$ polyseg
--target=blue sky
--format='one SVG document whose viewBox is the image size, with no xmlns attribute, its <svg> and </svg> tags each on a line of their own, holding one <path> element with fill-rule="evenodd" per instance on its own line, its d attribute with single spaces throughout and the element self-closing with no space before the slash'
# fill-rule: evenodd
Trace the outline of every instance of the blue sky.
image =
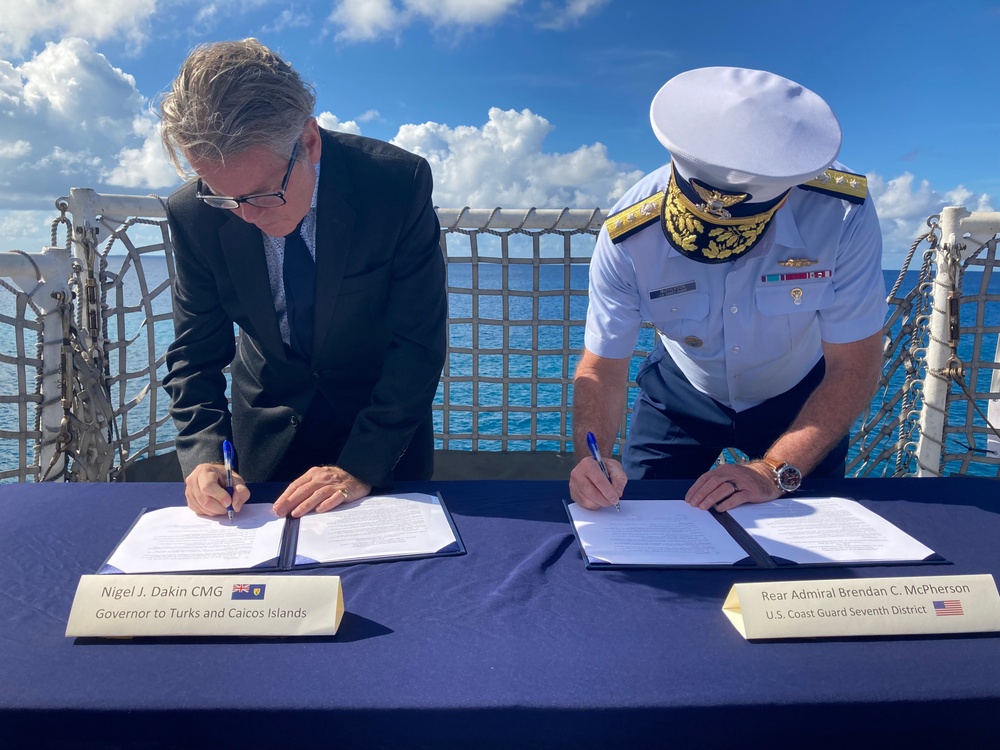
<svg viewBox="0 0 1000 750">
<path fill-rule="evenodd" d="M 665 81 L 682 70 L 714 64 L 767 69 L 793 79 L 821 94 L 838 114 L 845 135 L 840 161 L 868 175 L 883 224 L 887 268 L 896 268 L 927 215 L 953 203 L 988 210 L 1000 204 L 1000 120 L 995 43 L 1000 31 L 1000 2 L 793 1 L 684 3 L 613 0 L 327 0 L 323 2 L 174 0 L 8 0 L 0 24 L 0 184 L 0 249 L 36 250 L 47 243 L 54 199 L 75 185 L 112 193 L 167 194 L 178 182 L 161 153 L 149 104 L 169 85 L 186 53 L 199 42 L 255 36 L 281 53 L 316 85 L 321 124 L 391 141 L 429 157 L 434 171 L 438 206 L 607 207 L 639 176 L 668 158 L 648 127 L 649 100 Z"/>
</svg>

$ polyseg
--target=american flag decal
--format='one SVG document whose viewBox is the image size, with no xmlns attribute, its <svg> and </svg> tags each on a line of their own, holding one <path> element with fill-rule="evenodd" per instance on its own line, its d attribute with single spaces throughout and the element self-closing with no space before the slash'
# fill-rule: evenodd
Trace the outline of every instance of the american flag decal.
<svg viewBox="0 0 1000 750">
<path fill-rule="evenodd" d="M 936 616 L 947 616 L 964 615 L 963 607 L 960 600 L 934 600 L 933 605 Z"/>
</svg>

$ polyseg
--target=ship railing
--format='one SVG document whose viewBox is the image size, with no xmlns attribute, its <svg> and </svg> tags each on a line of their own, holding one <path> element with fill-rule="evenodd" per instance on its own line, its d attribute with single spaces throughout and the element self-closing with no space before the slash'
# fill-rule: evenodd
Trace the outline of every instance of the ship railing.
<svg viewBox="0 0 1000 750">
<path fill-rule="evenodd" d="M 0 405 L 0 423 L 15 426 L 0 433 L 0 455 L 17 456 L 17 465 L 0 467 L 0 478 L 23 481 L 133 479 L 176 475 L 172 452 L 175 434 L 163 385 L 166 348 L 172 338 L 173 250 L 163 200 L 156 196 L 103 195 L 87 189 L 75 189 L 56 203 L 60 214 L 53 222 L 52 246 L 40 254 L 2 253 L 0 275 L 7 275 L 12 313 L 0 320 L 22 344 L 23 354 L 0 360 L 0 383 L 6 366 L 21 383 Z M 573 438 L 565 405 L 571 402 L 572 375 L 583 340 L 589 261 L 605 212 L 599 209 L 581 210 L 439 209 L 442 248 L 448 269 L 450 347 L 434 405 L 437 476 L 502 475 L 519 476 L 568 475 Z M 60 305 L 48 304 L 49 292 L 36 284 L 36 278 L 64 280 Z M 61 267 L 36 268 L 33 258 L 51 256 Z"/>
<path fill-rule="evenodd" d="M 0 481 L 97 481 L 178 477 L 168 399 L 162 387 L 166 348 L 172 338 L 173 250 L 161 197 L 108 195 L 75 188 L 57 204 L 50 246 L 38 253 L 0 252 L 0 340 L 12 340 L 11 354 L 0 353 L 0 462 Z M 441 247 L 448 266 L 449 351 L 434 407 L 437 478 L 567 476 L 572 463 L 572 376 L 583 344 L 589 263 L 605 210 L 439 208 Z M 996 474 L 1000 469 L 1000 375 L 997 367 L 998 295 L 989 289 L 997 265 L 996 234 L 1000 215 L 951 208 L 928 220 L 929 231 L 915 243 L 889 299 L 891 312 L 886 324 L 883 375 L 868 412 L 857 422 L 848 474 L 860 476 L 921 476 L 954 473 Z M 626 433 L 637 367 L 653 343 L 653 330 L 646 327 L 633 354 L 617 449 Z M 900 290 L 919 243 L 927 243 L 915 284 Z"/>
</svg>

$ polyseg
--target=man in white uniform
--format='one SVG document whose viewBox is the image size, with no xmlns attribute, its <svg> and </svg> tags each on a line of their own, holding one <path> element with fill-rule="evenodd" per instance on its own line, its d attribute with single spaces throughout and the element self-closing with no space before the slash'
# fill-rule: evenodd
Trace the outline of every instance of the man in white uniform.
<svg viewBox="0 0 1000 750">
<path fill-rule="evenodd" d="M 624 195 L 601 230 L 590 271 L 590 297 L 584 351 L 575 376 L 573 426 L 578 462 L 569 479 L 571 495 L 582 507 L 596 509 L 617 503 L 628 479 L 687 478 L 695 480 L 685 499 L 694 506 L 724 511 L 746 502 L 763 502 L 798 488 L 803 476 L 843 476 L 849 428 L 871 398 L 881 364 L 881 332 L 886 312 L 879 223 L 863 177 L 834 162 L 841 145 L 841 129 L 831 109 L 818 95 L 787 79 L 762 71 L 716 67 L 688 71 L 666 82 L 650 106 L 653 131 L 671 155 L 671 163 L 646 176 Z M 631 357 L 643 320 L 657 326 L 656 346 L 638 372 L 639 389 L 622 463 L 605 459 L 609 480 L 587 450 L 587 432 L 593 432 L 604 454 L 609 455 L 617 434 Z M 721 450 L 735 446 L 750 457 L 750 462 L 712 467 Z"/>
</svg>

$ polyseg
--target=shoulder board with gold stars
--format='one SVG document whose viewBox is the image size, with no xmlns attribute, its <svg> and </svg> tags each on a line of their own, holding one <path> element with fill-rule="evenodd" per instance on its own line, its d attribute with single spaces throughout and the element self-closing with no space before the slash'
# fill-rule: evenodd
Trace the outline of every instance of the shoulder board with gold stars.
<svg viewBox="0 0 1000 750">
<path fill-rule="evenodd" d="M 613 243 L 618 243 L 649 225 L 658 221 L 660 217 L 666 191 L 661 191 L 608 217 L 604 224 Z"/>
<path fill-rule="evenodd" d="M 814 180 L 799 185 L 800 188 L 825 194 L 857 204 L 863 204 L 867 194 L 867 181 L 865 176 L 831 169 L 827 169 L 824 173 Z"/>
</svg>

